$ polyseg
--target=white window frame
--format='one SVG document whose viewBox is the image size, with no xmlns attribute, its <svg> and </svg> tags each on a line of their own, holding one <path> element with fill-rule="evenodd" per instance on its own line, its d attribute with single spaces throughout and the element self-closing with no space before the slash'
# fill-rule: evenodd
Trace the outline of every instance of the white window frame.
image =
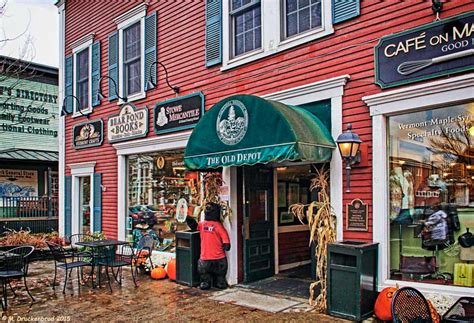
<svg viewBox="0 0 474 323">
<path fill-rule="evenodd" d="M 89 38 L 83 42 L 72 48 L 73 60 L 73 95 L 77 97 L 77 88 L 76 84 L 77 74 L 77 55 L 82 51 L 88 48 L 88 75 L 89 79 L 88 84 L 88 107 L 80 112 L 78 111 L 77 106 L 78 102 L 74 99 L 72 100 L 73 104 L 73 112 L 72 117 L 74 118 L 82 116 L 85 114 L 91 113 L 93 109 L 92 106 L 92 53 L 93 35 L 89 35 L 85 37 Z"/>
<path fill-rule="evenodd" d="M 92 234 L 94 229 L 94 208 L 95 204 L 94 197 L 94 180 L 93 176 L 95 169 L 96 162 L 86 162 L 84 163 L 70 164 L 69 166 L 71 170 L 72 183 L 71 194 L 72 199 L 71 210 L 71 234 L 77 234 L 81 233 L 80 222 L 81 211 L 80 194 L 80 178 L 86 177 L 90 177 L 90 234 Z"/>
<path fill-rule="evenodd" d="M 378 266 L 378 290 L 397 284 L 401 287 L 408 286 L 414 287 L 423 292 L 448 294 L 456 297 L 468 295 L 473 288 L 450 285 L 443 285 L 394 280 L 390 278 L 390 247 L 388 205 L 389 205 L 388 186 L 387 121 L 389 116 L 404 113 L 408 113 L 436 108 L 445 105 L 451 105 L 470 100 L 474 100 L 474 73 L 464 75 L 443 80 L 426 83 L 388 92 L 367 96 L 362 98 L 369 107 L 373 126 L 372 131 L 373 147 L 383 153 L 374 153 L 372 162 L 373 176 L 373 202 L 373 227 L 378 229 L 373 231 L 373 241 L 379 243 Z"/>
<path fill-rule="evenodd" d="M 261 27 L 262 33 L 261 48 L 232 58 L 232 41 L 233 43 L 232 22 L 229 14 L 230 10 L 230 0 L 223 0 L 222 15 L 223 64 L 220 71 L 224 71 L 280 52 L 316 39 L 324 37 L 333 33 L 331 0 L 321 0 L 322 23 L 320 28 L 313 29 L 303 33 L 284 39 L 283 21 L 284 7 L 284 0 L 261 0 Z"/>
<path fill-rule="evenodd" d="M 115 19 L 117 25 L 119 41 L 118 51 L 119 49 L 118 64 L 119 78 L 118 82 L 119 94 L 123 98 L 125 94 L 124 73 L 124 55 L 123 51 L 124 47 L 124 42 L 123 31 L 132 25 L 138 22 L 140 23 L 140 41 L 141 51 L 140 56 L 141 80 L 141 89 L 139 92 L 127 97 L 128 102 L 132 102 L 146 97 L 145 86 L 146 82 L 145 77 L 144 55 L 145 57 L 145 21 L 147 5 L 141 4 L 128 12 Z M 124 100 L 119 99 L 117 104 L 120 105 L 124 103 Z"/>
</svg>

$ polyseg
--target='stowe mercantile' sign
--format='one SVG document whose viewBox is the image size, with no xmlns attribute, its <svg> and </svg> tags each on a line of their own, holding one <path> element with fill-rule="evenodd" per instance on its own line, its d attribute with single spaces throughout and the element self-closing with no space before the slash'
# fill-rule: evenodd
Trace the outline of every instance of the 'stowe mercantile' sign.
<svg viewBox="0 0 474 323">
<path fill-rule="evenodd" d="M 148 107 L 137 107 L 131 103 L 125 103 L 121 108 L 119 114 L 110 116 L 108 120 L 108 127 L 107 131 L 108 141 L 112 143 L 138 138 L 145 137 L 148 132 Z"/>
<path fill-rule="evenodd" d="M 73 130 L 73 148 L 78 149 L 87 148 L 102 145 L 103 141 L 103 123 L 102 119 L 97 119 L 74 125 Z"/>
<path fill-rule="evenodd" d="M 461 15 L 435 22 L 395 34 L 383 37 L 375 49 L 375 73 L 376 83 L 383 88 L 391 87 L 445 75 L 474 69 L 474 11 Z"/>
<path fill-rule="evenodd" d="M 154 116 L 154 130 L 156 134 L 168 133 L 193 128 L 204 114 L 204 95 L 200 92 L 180 97 L 157 103 L 154 108 L 153 112 Z"/>
</svg>

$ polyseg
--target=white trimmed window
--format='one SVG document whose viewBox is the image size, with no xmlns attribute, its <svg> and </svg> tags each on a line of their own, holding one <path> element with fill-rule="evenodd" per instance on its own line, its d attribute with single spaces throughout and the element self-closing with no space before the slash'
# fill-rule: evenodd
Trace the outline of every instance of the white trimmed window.
<svg viewBox="0 0 474 323">
<path fill-rule="evenodd" d="M 333 33 L 331 1 L 325 0 L 274 0 L 270 1 L 252 0 L 223 0 L 223 69 L 235 67 L 287 49 L 328 35 Z"/>
<path fill-rule="evenodd" d="M 78 41 L 78 45 L 73 44 L 72 52 L 73 54 L 73 88 L 73 95 L 77 97 L 78 100 L 72 100 L 73 108 L 73 117 L 81 116 L 81 113 L 86 114 L 92 112 L 92 81 L 91 83 L 92 75 L 92 55 L 93 35 L 89 35 Z"/>
</svg>

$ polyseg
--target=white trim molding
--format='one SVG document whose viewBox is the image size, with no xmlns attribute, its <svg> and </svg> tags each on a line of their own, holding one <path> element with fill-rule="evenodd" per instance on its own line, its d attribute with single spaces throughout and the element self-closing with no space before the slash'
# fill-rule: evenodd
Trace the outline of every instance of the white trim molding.
<svg viewBox="0 0 474 323">
<path fill-rule="evenodd" d="M 69 46 L 73 52 L 79 51 L 89 46 L 93 42 L 95 33 L 91 33 L 78 39 L 70 44 Z"/>
<path fill-rule="evenodd" d="M 65 116 L 60 116 L 59 119 L 58 131 L 59 149 L 58 178 L 59 176 L 59 188 L 58 197 L 59 201 L 58 209 L 59 213 L 58 226 L 58 230 L 60 237 L 64 236 L 65 230 L 64 232 L 65 224 L 64 222 L 65 198 L 64 190 L 65 186 Z M 65 88 L 64 87 L 64 74 L 65 68 L 64 64 L 65 60 L 65 0 L 62 0 L 56 4 L 58 6 L 59 22 L 59 62 L 58 85 L 58 102 L 62 102 L 64 97 Z M 61 108 L 58 104 L 58 110 Z"/>
<path fill-rule="evenodd" d="M 80 175 L 85 174 L 94 173 L 94 171 L 96 163 L 95 161 L 90 161 L 92 162 L 87 162 L 71 164 L 68 165 L 71 170 L 71 175 Z"/>
<path fill-rule="evenodd" d="M 330 79 L 324 80 L 263 96 L 265 99 L 274 100 L 287 104 L 298 105 L 331 99 L 331 136 L 336 139 L 338 135 L 342 133 L 342 98 L 344 91 L 344 87 L 350 78 L 348 74 L 335 77 Z M 331 203 L 337 218 L 337 240 L 343 240 L 343 184 L 342 169 L 343 165 L 339 153 L 334 152 L 330 164 L 330 193 Z"/>
<path fill-rule="evenodd" d="M 142 3 L 123 14 L 114 19 L 114 21 L 117 25 L 117 28 L 120 29 L 124 28 L 138 20 L 144 17 L 145 17 L 148 4 L 146 3 Z"/>
<path fill-rule="evenodd" d="M 378 229 L 373 231 L 373 241 L 379 243 L 378 280 L 378 289 L 380 290 L 388 286 L 393 286 L 396 282 L 401 286 L 412 286 L 424 292 L 449 294 L 455 296 L 462 296 L 470 293 L 472 289 L 464 287 L 390 280 L 389 265 L 389 226 L 388 205 L 389 201 L 388 190 L 388 173 L 387 134 L 387 117 L 391 115 L 435 108 L 474 99 L 474 73 L 464 75 L 381 93 L 362 98 L 369 107 L 372 118 L 372 145 L 379 152 L 373 155 L 373 202 L 373 215 L 373 227 Z"/>
</svg>

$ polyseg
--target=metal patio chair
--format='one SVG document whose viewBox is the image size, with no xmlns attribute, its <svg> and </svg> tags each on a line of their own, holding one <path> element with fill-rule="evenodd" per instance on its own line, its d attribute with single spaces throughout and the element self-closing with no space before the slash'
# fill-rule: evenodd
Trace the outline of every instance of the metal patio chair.
<svg viewBox="0 0 474 323">
<path fill-rule="evenodd" d="M 53 290 L 55 290 L 57 273 L 57 268 L 65 270 L 65 280 L 63 290 L 63 295 L 65 292 L 66 286 L 68 279 L 71 275 L 74 268 L 76 268 L 78 277 L 78 285 L 79 291 L 81 283 L 80 279 L 82 275 L 79 270 L 90 265 L 91 269 L 91 276 L 93 276 L 94 268 L 92 262 L 83 260 L 79 257 L 70 253 L 66 252 L 62 246 L 57 244 L 46 242 L 53 256 L 55 263 L 55 271 L 53 281 Z M 87 257 L 91 257 L 89 253 Z"/>
<path fill-rule="evenodd" d="M 1 257 L 0 279 L 2 283 L 3 296 L 2 307 L 5 311 L 8 307 L 7 302 L 7 285 L 9 285 L 15 297 L 17 296 L 15 292 L 10 283 L 11 280 L 18 279 L 23 279 L 26 291 L 33 302 L 35 301 L 34 297 L 33 297 L 28 288 L 26 278 L 28 274 L 29 258 L 34 250 L 34 246 L 19 246 L 11 249 L 3 253 Z"/>
<path fill-rule="evenodd" d="M 100 275 L 100 269 L 103 265 L 106 270 L 106 274 L 110 291 L 112 292 L 111 281 L 109 273 L 109 267 L 111 270 L 114 278 L 121 286 L 122 282 L 122 273 L 123 267 L 130 266 L 133 282 L 136 288 L 138 286 L 135 277 L 134 268 L 134 264 L 136 261 L 137 257 L 133 248 L 130 244 L 127 244 L 118 246 L 116 251 L 114 250 L 112 256 L 109 249 L 105 249 L 105 252 L 103 252 L 103 256 L 98 258 L 99 273 Z M 113 271 L 117 268 L 117 272 Z"/>
<path fill-rule="evenodd" d="M 393 296 L 391 308 L 392 316 L 393 323 L 433 323 L 432 319 L 429 304 L 423 295 L 416 289 L 409 287 L 404 287 L 397 290 Z"/>
</svg>

